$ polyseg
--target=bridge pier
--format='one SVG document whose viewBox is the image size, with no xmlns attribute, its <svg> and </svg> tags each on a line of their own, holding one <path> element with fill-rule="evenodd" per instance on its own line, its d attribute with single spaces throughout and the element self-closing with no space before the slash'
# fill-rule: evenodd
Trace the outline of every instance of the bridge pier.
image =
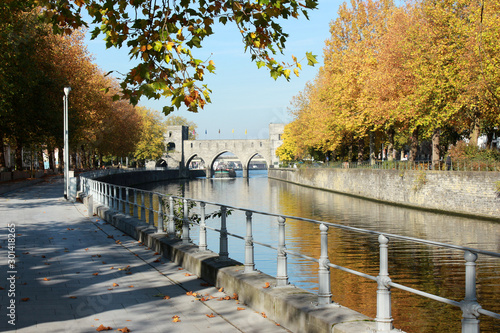
<svg viewBox="0 0 500 333">
<path fill-rule="evenodd" d="M 248 168 L 244 167 L 243 168 L 243 178 L 247 178 L 249 177 L 249 173 Z"/>
<path fill-rule="evenodd" d="M 213 174 L 212 176 L 212 169 L 209 167 L 207 167 L 205 171 L 206 172 L 206 176 L 207 180 L 208 178 L 212 178 Z"/>
</svg>

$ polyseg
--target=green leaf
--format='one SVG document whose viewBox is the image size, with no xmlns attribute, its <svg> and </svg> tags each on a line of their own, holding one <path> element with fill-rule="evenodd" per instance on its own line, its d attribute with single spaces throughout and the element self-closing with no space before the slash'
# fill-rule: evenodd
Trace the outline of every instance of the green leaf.
<svg viewBox="0 0 500 333">
<path fill-rule="evenodd" d="M 308 65 L 310 66 L 314 66 L 314 65 L 319 62 L 316 59 L 317 56 L 312 54 L 312 52 L 306 52 L 306 57 L 308 61 Z"/>
<path fill-rule="evenodd" d="M 263 61 L 257 61 L 256 63 L 258 68 L 260 69 L 261 67 L 265 66 L 265 62 Z"/>
<path fill-rule="evenodd" d="M 278 80 L 276 79 L 280 76 L 280 72 L 278 70 L 274 69 L 273 68 L 270 72 L 271 77 L 275 80 Z"/>
<path fill-rule="evenodd" d="M 162 47 L 162 43 L 159 41 L 155 41 L 153 44 L 153 49 L 158 52 L 160 51 Z"/>
<path fill-rule="evenodd" d="M 174 111 L 174 107 L 170 106 L 166 106 L 162 108 L 164 109 L 162 110 L 165 115 L 167 115 Z M 163 297 L 163 295 L 161 296 L 153 296 L 156 297 Z"/>
</svg>

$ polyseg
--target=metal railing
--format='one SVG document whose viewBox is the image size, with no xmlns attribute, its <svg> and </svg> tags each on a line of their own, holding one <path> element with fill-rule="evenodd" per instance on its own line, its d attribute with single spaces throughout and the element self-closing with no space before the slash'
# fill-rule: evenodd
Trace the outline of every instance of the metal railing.
<svg viewBox="0 0 500 333">
<path fill-rule="evenodd" d="M 406 161 L 394 160 L 391 161 L 387 160 L 377 160 L 372 162 L 368 161 L 356 162 L 342 162 L 338 161 L 325 163 L 321 162 L 310 162 L 304 163 L 296 162 L 284 163 L 280 166 L 284 168 L 331 168 L 354 169 L 362 168 L 367 169 L 398 170 L 426 170 L 449 171 L 500 171 L 500 162 L 486 161 L 452 161 L 447 164 L 446 161 L 440 161 L 438 166 L 434 167 L 431 160 Z"/>
<path fill-rule="evenodd" d="M 244 273 L 256 272 L 254 258 L 255 244 L 277 251 L 277 266 L 276 283 L 277 287 L 289 285 L 287 271 L 287 255 L 293 255 L 319 264 L 318 306 L 325 306 L 332 303 L 332 297 L 330 285 L 330 268 L 336 269 L 375 281 L 377 285 L 376 331 L 381 332 L 388 332 L 394 327 L 391 311 L 391 287 L 396 288 L 440 302 L 458 307 L 462 310 L 462 333 L 479 333 L 480 314 L 500 320 L 500 314 L 482 308 L 476 297 L 476 261 L 479 255 L 500 258 L 500 253 L 466 247 L 353 227 L 293 216 L 281 215 L 211 202 L 169 195 L 101 182 L 85 177 L 80 177 L 80 190 L 92 200 L 113 210 L 133 216 L 155 227 L 158 233 L 166 232 L 169 237 L 180 237 L 183 244 L 191 244 L 189 224 L 199 228 L 199 237 L 198 246 L 201 251 L 207 250 L 207 229 L 219 232 L 219 259 L 229 259 L 228 244 L 228 235 L 245 241 L 244 259 Z M 393 282 L 390 278 L 388 264 L 388 246 L 391 238 L 456 250 L 463 252 L 465 261 L 465 298 L 459 302 Z M 331 263 L 328 254 L 328 228 L 335 228 L 378 236 L 380 256 L 378 277 Z M 287 249 L 285 239 L 286 221 L 289 219 L 317 224 L 321 242 L 320 257 L 315 258 Z M 278 226 L 278 236 L 277 247 L 253 239 L 252 220 L 255 214 L 274 217 Z M 241 211 L 245 213 L 246 235 L 233 234 L 227 231 L 226 218 L 228 210 Z M 211 214 L 220 216 L 220 228 L 209 227 L 206 223 L 206 205 L 218 207 L 217 214 Z M 189 202 L 199 204 L 200 212 L 196 220 L 189 217 Z M 174 212 L 176 201 L 182 203 Z"/>
</svg>

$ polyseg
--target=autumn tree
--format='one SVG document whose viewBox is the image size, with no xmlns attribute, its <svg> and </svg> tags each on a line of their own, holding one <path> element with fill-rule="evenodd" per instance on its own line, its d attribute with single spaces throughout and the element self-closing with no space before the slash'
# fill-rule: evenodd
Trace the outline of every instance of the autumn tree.
<svg viewBox="0 0 500 333">
<path fill-rule="evenodd" d="M 337 19 L 331 23 L 331 37 L 325 42 L 324 63 L 315 79 L 297 98 L 307 101 L 293 110 L 295 119 L 289 126 L 290 135 L 299 150 L 314 149 L 339 152 L 351 160 L 357 149 L 358 161 L 363 159 L 365 144 L 370 146 L 370 157 L 375 153 L 374 147 L 384 143 L 390 157 L 396 146 L 410 146 L 410 161 L 416 158 L 420 143 L 424 140 L 431 140 L 433 149 L 432 159 L 435 166 L 439 165 L 440 153 L 462 136 L 469 137 L 471 144 L 476 144 L 478 135 L 486 134 L 490 143 L 499 124 L 499 75 L 498 40 L 500 36 L 500 1 L 496 0 L 486 4 L 478 2 L 421 0 L 396 7 L 391 1 L 352 0 L 340 6 Z"/>
<path fill-rule="evenodd" d="M 162 118 L 161 114 L 159 112 L 143 107 L 136 107 L 141 119 L 141 123 L 139 139 L 133 156 L 139 160 L 158 160 L 165 153 L 165 148 L 164 135 L 166 131 L 166 125 Z"/>
</svg>

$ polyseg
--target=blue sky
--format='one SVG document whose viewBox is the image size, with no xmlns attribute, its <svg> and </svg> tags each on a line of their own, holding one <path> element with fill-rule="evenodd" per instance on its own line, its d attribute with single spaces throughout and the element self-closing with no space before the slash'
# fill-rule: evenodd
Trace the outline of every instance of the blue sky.
<svg viewBox="0 0 500 333">
<path fill-rule="evenodd" d="M 284 56 L 275 57 L 281 61 L 291 62 L 292 53 L 300 60 L 304 57 L 306 52 L 311 52 L 318 57 L 319 64 L 314 67 L 306 66 L 307 61 L 303 61 L 303 69 L 298 77 L 292 74 L 290 82 L 281 77 L 276 81 L 270 77 L 269 72 L 264 68 L 259 69 L 250 59 L 250 55 L 244 52 L 241 36 L 235 26 L 216 25 L 215 34 L 204 41 L 203 49 L 194 50 L 195 56 L 200 59 L 210 58 L 215 62 L 216 74 L 207 74 L 204 81 L 213 92 L 211 96 L 212 102 L 197 114 L 183 110 L 177 110 L 173 114 L 182 116 L 197 124 L 198 139 L 268 139 L 268 123 L 287 123 L 292 120 L 287 110 L 293 96 L 302 90 L 307 82 L 314 78 L 322 62 L 324 42 L 329 36 L 329 23 L 336 18 L 338 7 L 343 2 L 336 0 L 320 0 L 318 9 L 310 13 L 308 21 L 303 17 L 286 21 L 281 25 L 289 35 Z M 124 73 L 132 66 L 129 60 L 127 49 L 106 49 L 101 35 L 94 41 L 87 37 L 88 50 L 94 56 L 94 62 L 106 72 L 113 71 Z M 170 105 L 170 100 L 151 100 L 141 99 L 139 105 L 160 111 L 166 105 Z"/>
</svg>

